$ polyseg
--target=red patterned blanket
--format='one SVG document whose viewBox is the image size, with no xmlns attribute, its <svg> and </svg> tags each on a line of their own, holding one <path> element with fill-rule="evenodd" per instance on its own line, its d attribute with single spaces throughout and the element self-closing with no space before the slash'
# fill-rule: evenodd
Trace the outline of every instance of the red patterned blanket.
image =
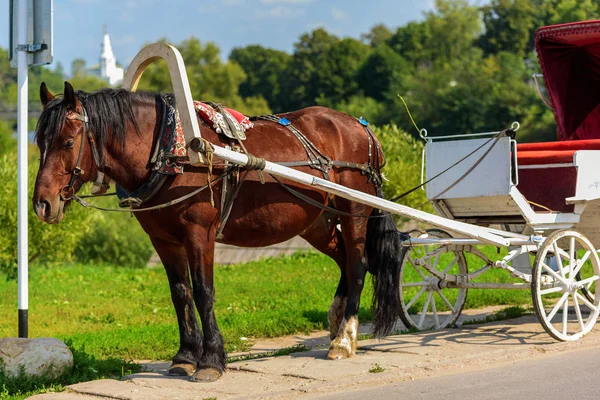
<svg viewBox="0 0 600 400">
<path fill-rule="evenodd" d="M 178 174 L 183 173 L 183 165 L 180 161 L 187 156 L 186 143 L 184 133 L 180 122 L 178 110 L 166 101 L 167 108 L 165 129 L 161 138 L 160 145 L 154 166 L 154 170 L 164 174 Z M 227 114 L 223 114 L 210 105 L 198 101 L 194 101 L 194 107 L 198 116 L 208 125 L 212 127 L 217 133 L 226 135 L 231 137 L 231 130 L 235 129 L 241 138 L 245 140 L 245 132 L 254 126 L 248 117 L 238 111 L 227 108 L 222 108 L 234 118 L 230 119 Z M 229 122 L 224 119 L 229 118 Z"/>
</svg>

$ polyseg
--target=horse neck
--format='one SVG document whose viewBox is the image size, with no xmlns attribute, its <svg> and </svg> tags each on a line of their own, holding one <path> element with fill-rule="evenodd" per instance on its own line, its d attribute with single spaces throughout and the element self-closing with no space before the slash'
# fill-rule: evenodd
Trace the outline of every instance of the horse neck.
<svg viewBox="0 0 600 400">
<path fill-rule="evenodd" d="M 155 143 L 154 136 L 158 135 L 157 126 L 160 126 L 162 116 L 158 116 L 156 109 L 156 99 L 138 99 L 132 100 L 132 106 L 139 132 L 131 121 L 128 122 L 124 147 L 114 144 L 106 144 L 104 166 L 100 170 L 104 172 L 122 187 L 128 190 L 133 190 L 138 187 L 147 179 L 151 172 L 148 167 L 153 143 Z"/>
</svg>

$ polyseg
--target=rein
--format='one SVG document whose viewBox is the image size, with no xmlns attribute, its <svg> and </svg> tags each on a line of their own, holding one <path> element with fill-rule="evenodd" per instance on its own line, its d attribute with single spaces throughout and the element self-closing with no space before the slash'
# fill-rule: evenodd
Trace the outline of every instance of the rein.
<svg viewBox="0 0 600 400">
<path fill-rule="evenodd" d="M 72 198 L 85 208 L 90 207 L 101 211 L 116 212 L 125 212 L 129 213 L 151 211 L 166 208 L 177 204 L 190 198 L 212 186 L 213 184 L 218 182 L 233 172 L 233 168 L 225 171 L 215 179 L 195 190 L 179 198 L 154 206 L 142 208 L 109 208 L 97 206 L 82 199 L 88 196 L 81 196 L 73 195 Z"/>
</svg>

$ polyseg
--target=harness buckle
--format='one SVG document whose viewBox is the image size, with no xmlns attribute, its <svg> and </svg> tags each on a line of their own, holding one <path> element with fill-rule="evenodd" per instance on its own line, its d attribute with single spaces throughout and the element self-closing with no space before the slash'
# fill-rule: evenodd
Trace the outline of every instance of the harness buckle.
<svg viewBox="0 0 600 400">
<path fill-rule="evenodd" d="M 66 202 L 72 199 L 75 193 L 74 187 L 70 185 L 66 185 L 68 186 L 65 186 L 60 190 L 59 195 L 62 201 Z"/>
</svg>

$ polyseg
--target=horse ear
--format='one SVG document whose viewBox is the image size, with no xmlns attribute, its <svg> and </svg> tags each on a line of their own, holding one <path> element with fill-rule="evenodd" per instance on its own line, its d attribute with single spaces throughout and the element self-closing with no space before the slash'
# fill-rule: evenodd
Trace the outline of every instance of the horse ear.
<svg viewBox="0 0 600 400">
<path fill-rule="evenodd" d="M 48 102 L 54 99 L 54 96 L 51 94 L 46 85 L 45 82 L 42 82 L 40 88 L 40 99 L 43 107 L 45 107 Z"/>
<path fill-rule="evenodd" d="M 64 90 L 64 103 L 67 108 L 70 108 L 74 110 L 76 109 L 77 101 L 75 94 L 75 92 L 71 84 L 67 81 L 65 81 Z"/>
</svg>

